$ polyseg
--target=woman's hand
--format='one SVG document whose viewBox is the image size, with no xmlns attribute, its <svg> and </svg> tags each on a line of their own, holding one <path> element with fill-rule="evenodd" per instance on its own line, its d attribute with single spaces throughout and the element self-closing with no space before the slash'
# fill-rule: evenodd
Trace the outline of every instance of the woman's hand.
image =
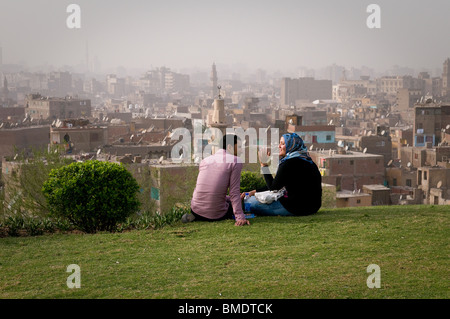
<svg viewBox="0 0 450 319">
<path fill-rule="evenodd" d="M 245 197 L 245 194 L 248 193 L 249 193 L 249 195 L 250 197 L 255 195 L 256 191 L 257 190 L 252 190 L 254 191 L 245 192 L 241 193 L 241 199 L 242 201 Z"/>
<path fill-rule="evenodd" d="M 270 156 L 271 152 L 266 148 L 268 147 L 260 147 L 259 152 L 258 150 L 258 155 L 261 166 L 261 167 L 268 166 L 268 162 L 270 161 Z"/>
</svg>

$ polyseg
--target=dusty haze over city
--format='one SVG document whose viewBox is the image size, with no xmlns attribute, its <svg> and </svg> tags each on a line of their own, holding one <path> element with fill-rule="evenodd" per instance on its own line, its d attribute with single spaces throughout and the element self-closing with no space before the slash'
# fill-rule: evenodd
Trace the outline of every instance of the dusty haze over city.
<svg viewBox="0 0 450 319">
<path fill-rule="evenodd" d="M 115 72 L 119 66 L 129 74 L 137 74 L 154 67 L 165 66 L 180 72 L 191 73 L 196 69 L 209 71 L 213 61 L 223 73 L 227 68 L 233 72 L 260 69 L 298 77 L 298 68 L 316 69 L 335 64 L 345 67 L 367 67 L 381 73 L 393 68 L 411 68 L 417 73 L 425 69 L 432 75 L 441 75 L 442 63 L 450 52 L 449 32 L 450 28 L 450 1 L 445 0 L 421 1 L 417 0 L 375 1 L 348 0 L 342 1 L 321 0 L 317 1 L 284 0 L 276 1 L 259 0 L 195 1 L 166 0 L 162 1 L 124 0 L 68 1 L 45 0 L 27 1 L 0 0 L 0 45 L 3 50 L 3 64 L 22 64 L 34 71 L 63 68 L 70 68 L 74 71 L 82 72 L 87 60 L 90 65 L 97 63 L 97 71 Z M 72 3 L 80 6 L 81 29 L 71 29 L 67 27 L 66 21 L 70 14 L 65 10 Z M 369 28 L 367 7 L 375 2 L 380 8 L 381 28 Z"/>
</svg>

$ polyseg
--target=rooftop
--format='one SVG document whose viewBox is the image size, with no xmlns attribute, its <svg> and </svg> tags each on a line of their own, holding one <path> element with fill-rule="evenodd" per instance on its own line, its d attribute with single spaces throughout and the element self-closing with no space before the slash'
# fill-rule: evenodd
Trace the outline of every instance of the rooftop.
<svg viewBox="0 0 450 319">
<path fill-rule="evenodd" d="M 336 152 L 333 152 L 333 150 L 322 150 L 324 151 L 310 151 L 311 156 L 312 155 L 316 155 L 322 158 L 346 158 L 344 159 L 353 158 L 383 158 L 383 155 L 372 154 L 360 152 L 352 151 L 348 151 L 344 154 L 340 154 Z M 331 151 L 331 155 L 330 152 Z"/>
</svg>

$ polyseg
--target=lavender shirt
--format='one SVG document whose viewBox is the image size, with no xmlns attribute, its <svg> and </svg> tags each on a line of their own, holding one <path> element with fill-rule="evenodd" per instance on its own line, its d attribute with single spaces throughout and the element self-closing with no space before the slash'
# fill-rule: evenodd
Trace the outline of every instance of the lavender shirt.
<svg viewBox="0 0 450 319">
<path fill-rule="evenodd" d="M 202 160 L 199 166 L 199 173 L 196 186 L 191 203 L 191 209 L 197 214 L 209 219 L 218 219 L 224 216 L 228 209 L 230 200 L 232 205 L 233 210 L 236 220 L 245 220 L 245 216 L 241 206 L 240 191 L 240 177 L 243 164 L 240 158 L 228 153 L 225 150 L 221 149 L 214 154 Z M 229 187 L 229 196 L 226 195 Z"/>
</svg>

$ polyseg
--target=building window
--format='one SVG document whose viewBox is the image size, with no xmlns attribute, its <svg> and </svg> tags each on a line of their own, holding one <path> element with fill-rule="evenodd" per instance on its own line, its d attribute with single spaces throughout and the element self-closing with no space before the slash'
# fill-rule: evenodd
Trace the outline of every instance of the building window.
<svg viewBox="0 0 450 319">
<path fill-rule="evenodd" d="M 326 138 L 327 141 L 331 141 L 331 135 L 327 135 Z"/>
<path fill-rule="evenodd" d="M 378 160 L 377 158 L 375 161 L 376 164 L 379 164 L 380 162 L 379 158 Z"/>
<path fill-rule="evenodd" d="M 406 186 L 411 187 L 412 186 L 411 179 L 407 179 L 406 182 Z"/>
<path fill-rule="evenodd" d="M 354 164 L 354 160 L 350 160 L 350 165 L 353 165 Z"/>
<path fill-rule="evenodd" d="M 359 198 L 357 201 L 357 204 L 360 204 L 361 202 L 361 200 Z"/>
<path fill-rule="evenodd" d="M 423 171 L 423 179 L 426 180 L 427 180 L 427 172 L 425 171 Z"/>
<path fill-rule="evenodd" d="M 393 180 L 393 186 L 397 186 L 397 180 L 395 177 Z"/>
</svg>

